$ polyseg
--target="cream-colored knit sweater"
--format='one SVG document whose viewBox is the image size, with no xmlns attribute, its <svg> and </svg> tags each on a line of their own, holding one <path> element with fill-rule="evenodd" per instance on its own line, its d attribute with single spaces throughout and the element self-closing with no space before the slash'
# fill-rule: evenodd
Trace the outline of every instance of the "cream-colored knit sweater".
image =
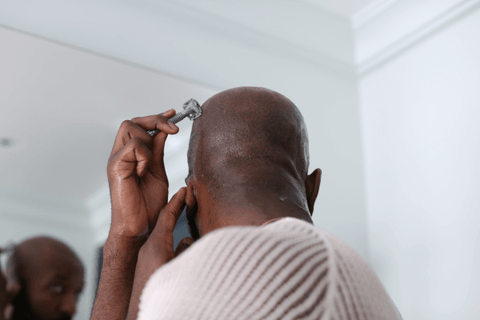
<svg viewBox="0 0 480 320">
<path fill-rule="evenodd" d="M 396 320 L 401 318 L 396 308 L 376 276 L 363 259 L 352 249 L 339 240 L 307 222 L 293 218 L 285 218 L 263 226 L 237 226 L 218 229 L 202 237 L 176 259 L 158 269 L 148 281 L 141 296 L 139 320 L 167 319 L 198 320 L 224 320 L 295 319 Z"/>
</svg>

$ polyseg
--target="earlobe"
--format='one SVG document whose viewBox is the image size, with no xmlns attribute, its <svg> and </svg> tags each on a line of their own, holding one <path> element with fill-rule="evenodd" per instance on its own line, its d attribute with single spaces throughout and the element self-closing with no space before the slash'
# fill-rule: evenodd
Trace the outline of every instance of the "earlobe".
<svg viewBox="0 0 480 320">
<path fill-rule="evenodd" d="M 10 301 L 14 300 L 14 299 L 20 292 L 22 288 L 20 284 L 20 283 L 15 280 L 9 279 L 7 279 L 6 290 L 6 294 Z"/>
<path fill-rule="evenodd" d="M 311 174 L 307 176 L 306 183 L 306 193 L 308 206 L 310 213 L 311 217 L 313 215 L 314 207 L 315 202 L 318 195 L 321 179 L 322 171 L 318 168 L 311 173 Z"/>
</svg>

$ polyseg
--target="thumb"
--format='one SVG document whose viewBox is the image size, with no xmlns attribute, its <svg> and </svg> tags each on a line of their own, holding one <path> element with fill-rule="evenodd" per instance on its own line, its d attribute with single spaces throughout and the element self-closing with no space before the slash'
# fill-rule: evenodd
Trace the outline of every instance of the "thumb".
<svg viewBox="0 0 480 320">
<path fill-rule="evenodd" d="M 4 313 L 4 319 L 7 320 L 11 320 L 13 316 L 14 308 L 12 304 L 8 304 L 5 306 Z"/>
<path fill-rule="evenodd" d="M 12 301 L 18 294 L 21 290 L 21 285 L 17 282 L 13 280 L 9 279 L 6 286 L 6 293 L 8 301 Z"/>
<path fill-rule="evenodd" d="M 186 238 L 181 239 L 177 246 L 176 250 L 175 251 L 175 257 L 177 257 L 179 255 L 191 245 L 195 242 L 194 241 L 193 239 L 189 237 L 184 237 Z"/>
</svg>

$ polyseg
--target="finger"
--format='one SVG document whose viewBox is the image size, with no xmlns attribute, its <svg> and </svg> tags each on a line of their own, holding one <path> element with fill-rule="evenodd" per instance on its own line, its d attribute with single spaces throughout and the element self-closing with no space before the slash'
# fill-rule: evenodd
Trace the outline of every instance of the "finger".
<svg viewBox="0 0 480 320">
<path fill-rule="evenodd" d="M 151 135 L 145 130 L 140 126 L 136 124 L 133 120 L 126 120 L 122 122 L 122 123 L 117 134 L 111 154 L 111 157 L 118 153 L 131 139 L 135 138 L 139 138 L 150 148 L 152 145 L 153 139 Z"/>
<path fill-rule="evenodd" d="M 153 146 L 152 151 L 153 157 L 152 168 L 151 166 L 152 172 L 159 173 L 163 173 L 165 172 L 163 160 L 164 154 L 164 150 L 165 144 L 168 134 L 175 134 L 180 130 L 177 126 L 171 122 L 167 120 L 175 114 L 175 110 L 172 109 L 162 114 L 158 115 L 132 119 L 140 126 L 146 130 L 157 129 L 161 131 L 153 138 Z M 165 127 L 168 126 L 169 128 Z"/>
<path fill-rule="evenodd" d="M 10 320 L 13 318 L 14 306 L 12 304 L 8 304 L 5 306 L 4 313 L 4 319 L 6 320 Z"/>
<path fill-rule="evenodd" d="M 164 156 L 164 149 L 166 141 L 168 134 L 164 132 L 159 132 L 154 138 L 152 152 L 153 158 L 152 162 L 153 166 L 152 167 L 152 171 L 155 172 L 161 173 L 165 172 L 164 161 L 163 162 Z"/>
<path fill-rule="evenodd" d="M 187 207 L 193 208 L 196 204 L 196 200 L 193 188 L 190 184 L 190 186 L 187 186 L 187 190 L 185 198 L 185 200 Z"/>
<path fill-rule="evenodd" d="M 109 176 L 113 174 L 114 176 L 125 179 L 133 177 L 135 172 L 139 177 L 143 176 L 148 169 L 148 167 L 152 160 L 152 155 L 150 150 L 140 138 L 134 137 L 109 161 L 107 169 Z"/>
<path fill-rule="evenodd" d="M 194 240 L 192 238 L 188 237 L 181 239 L 177 246 L 176 250 L 175 251 L 175 257 L 179 256 L 182 252 L 186 250 L 189 246 L 193 244 Z"/>
<path fill-rule="evenodd" d="M 187 188 L 183 187 L 175 194 L 167 205 L 161 210 L 155 227 L 151 235 L 157 237 L 165 235 L 167 236 L 172 235 L 172 247 L 173 245 L 173 232 L 176 224 L 185 206 L 185 201 L 186 189 Z"/>
<path fill-rule="evenodd" d="M 190 223 L 195 217 L 196 213 L 198 209 L 194 191 L 193 187 L 190 184 L 187 188 L 187 193 L 185 198 L 186 206 L 187 206 L 186 211 L 186 218 L 188 222 L 189 220 L 189 229 L 190 227 Z"/>
<path fill-rule="evenodd" d="M 13 300 L 20 292 L 21 290 L 21 286 L 18 282 L 11 280 L 10 279 L 7 283 L 6 288 L 6 292 L 7 302 L 9 302 Z"/>
<path fill-rule="evenodd" d="M 156 129 L 169 134 L 174 134 L 178 132 L 179 128 L 173 123 L 167 120 L 172 117 L 176 114 L 175 109 L 171 109 L 161 114 L 142 117 L 133 118 L 132 121 L 133 122 L 145 130 L 152 130 Z"/>
</svg>

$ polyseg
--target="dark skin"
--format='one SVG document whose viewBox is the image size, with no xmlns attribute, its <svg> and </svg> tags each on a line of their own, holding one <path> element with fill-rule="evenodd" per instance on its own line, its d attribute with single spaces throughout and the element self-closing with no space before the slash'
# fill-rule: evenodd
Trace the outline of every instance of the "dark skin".
<svg viewBox="0 0 480 320">
<path fill-rule="evenodd" d="M 189 174 L 186 180 L 188 190 L 187 197 L 187 216 L 191 233 L 194 240 L 216 229 L 236 225 L 261 225 L 269 220 L 280 217 L 294 217 L 313 224 L 311 218 L 321 179 L 321 169 L 316 169 L 308 176 L 308 139 L 304 122 L 300 112 L 291 101 L 282 95 L 268 89 L 247 87 L 231 89 L 220 93 L 207 100 L 203 106 L 203 115 L 194 122 L 189 149 Z"/>
<path fill-rule="evenodd" d="M 6 278 L 1 269 L 0 272 L 0 320 L 4 320 L 4 311 L 6 306 L 10 299 L 7 295 L 7 290 L 6 286 L 7 282 Z M 2 253 L 2 248 L 0 248 L 0 253 Z"/>
<path fill-rule="evenodd" d="M 8 303 L 6 303 L 6 319 L 66 320 L 71 319 L 76 312 L 76 304 L 84 286 L 84 267 L 73 251 L 63 243 L 49 237 L 36 237 L 25 241 L 18 245 L 8 262 L 6 291 L 8 295 Z"/>
<path fill-rule="evenodd" d="M 259 226 L 273 219 L 284 217 L 293 217 L 312 223 L 311 216 L 320 185 L 321 172 L 318 168 L 308 175 L 308 140 L 302 116 L 290 100 L 271 90 L 260 88 L 237 88 L 218 93 L 203 104 L 203 116 L 194 121 L 188 156 L 189 164 L 189 174 L 186 180 L 187 187 L 181 189 L 167 205 L 168 182 L 163 165 L 163 149 L 167 135 L 177 133 L 179 128 L 166 121 L 176 113 L 172 110 L 160 115 L 134 119 L 123 124 L 118 133 L 107 168 L 112 199 L 112 223 L 110 233 L 104 248 L 104 262 L 92 319 L 136 319 L 140 294 L 146 282 L 156 269 L 172 260 L 195 240 L 216 229 L 229 226 L 254 225 Z M 173 246 L 173 229 L 185 205 L 192 238 L 184 238 L 174 252 Z M 145 130 L 158 129 L 162 131 L 152 139 Z"/>
<path fill-rule="evenodd" d="M 167 205 L 168 193 L 168 183 L 163 162 L 164 145 L 168 134 L 174 134 L 178 132 L 178 127 L 166 120 L 176 114 L 174 110 L 170 110 L 162 114 L 138 118 L 123 122 L 119 130 L 109 159 L 107 168 L 112 204 L 112 221 L 108 237 L 103 250 L 104 257 L 99 285 L 91 319 L 126 319 L 130 300 L 132 292 L 135 269 L 140 252 L 140 258 L 150 251 L 149 246 L 153 241 L 147 241 L 147 235 L 151 233 L 158 220 L 165 221 L 159 218 L 161 210 L 174 227 L 178 217 L 172 216 Z M 159 247 L 163 248 L 155 266 L 159 266 L 171 260 L 175 254 L 173 250 L 173 230 L 162 230 L 159 237 L 151 237 L 159 242 Z M 146 130 L 157 129 L 161 131 L 153 139 Z M 177 202 L 171 200 L 171 205 Z M 149 265 L 146 261 L 143 266 Z M 146 273 L 151 272 L 149 267 Z M 143 279 L 139 274 L 138 279 Z"/>
</svg>

